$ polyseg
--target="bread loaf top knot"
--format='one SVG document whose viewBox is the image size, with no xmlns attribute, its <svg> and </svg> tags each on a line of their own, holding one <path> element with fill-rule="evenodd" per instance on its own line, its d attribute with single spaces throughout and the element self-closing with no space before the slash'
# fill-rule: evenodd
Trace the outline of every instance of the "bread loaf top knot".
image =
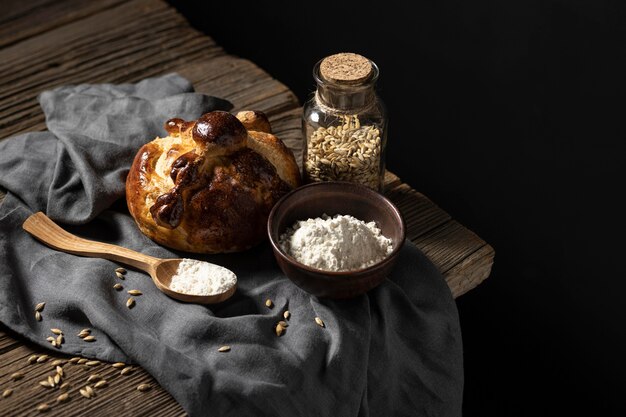
<svg viewBox="0 0 626 417">
<path fill-rule="evenodd" d="M 230 154 L 246 146 L 248 134 L 247 130 L 241 122 L 232 114 L 224 111 L 215 111 L 204 114 L 200 117 L 195 124 L 192 131 L 192 137 L 198 148 L 220 153 Z"/>
</svg>

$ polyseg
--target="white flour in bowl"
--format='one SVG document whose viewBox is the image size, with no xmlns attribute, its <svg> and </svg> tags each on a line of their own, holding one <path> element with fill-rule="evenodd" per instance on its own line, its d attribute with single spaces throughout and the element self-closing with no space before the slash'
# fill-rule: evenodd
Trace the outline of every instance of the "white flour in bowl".
<svg viewBox="0 0 626 417">
<path fill-rule="evenodd" d="M 279 243 L 282 249 L 299 262 L 311 267 L 328 271 L 346 271 L 366 268 L 380 261 L 389 255 L 393 248 L 391 239 L 384 236 L 374 222 L 367 223 L 349 215 L 336 215 L 332 217 L 325 214 L 320 217 L 297 222 L 280 236 Z"/>
<path fill-rule="evenodd" d="M 223 267 L 206 262 L 190 259 L 183 259 L 180 263 L 175 274 L 172 278 L 170 285 L 170 289 L 177 292 L 193 295 L 214 295 L 223 293 L 237 283 L 237 277 L 233 272 Z"/>
</svg>

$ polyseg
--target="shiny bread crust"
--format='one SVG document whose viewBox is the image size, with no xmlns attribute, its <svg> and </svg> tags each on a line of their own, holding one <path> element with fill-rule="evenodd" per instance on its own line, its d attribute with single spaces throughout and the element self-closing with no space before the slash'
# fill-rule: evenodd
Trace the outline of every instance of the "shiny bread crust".
<svg viewBox="0 0 626 417">
<path fill-rule="evenodd" d="M 174 249 L 197 253 L 220 253 L 241 251 L 256 245 L 265 239 L 267 218 L 270 210 L 278 199 L 300 184 L 300 174 L 293 153 L 273 134 L 248 129 L 250 112 L 243 124 L 240 119 L 225 112 L 210 112 L 191 122 L 172 118 L 164 124 L 169 136 L 155 139 L 141 147 L 135 157 L 126 181 L 126 197 L 129 210 L 143 234 L 160 244 Z M 267 129 L 256 120 L 255 125 Z"/>
</svg>

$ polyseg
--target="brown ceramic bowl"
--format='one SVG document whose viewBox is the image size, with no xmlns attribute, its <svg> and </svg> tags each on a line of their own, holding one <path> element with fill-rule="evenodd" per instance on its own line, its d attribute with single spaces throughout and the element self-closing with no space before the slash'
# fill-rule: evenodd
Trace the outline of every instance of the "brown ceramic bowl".
<svg viewBox="0 0 626 417">
<path fill-rule="evenodd" d="M 284 273 L 297 285 L 308 292 L 320 297 L 337 298 L 350 298 L 364 293 L 380 284 L 392 271 L 405 238 L 405 226 L 399 210 L 384 196 L 364 186 L 347 182 L 319 182 L 297 188 L 278 201 L 270 213 L 268 221 L 268 234 L 277 262 Z M 383 235 L 392 240 L 394 250 L 385 259 L 367 268 L 353 271 L 337 272 L 319 270 L 305 265 L 297 261 L 282 250 L 278 242 L 281 235 L 298 220 L 320 217 L 324 213 L 330 216 L 337 214 L 351 215 L 366 222 L 374 221 L 381 230 Z"/>
</svg>

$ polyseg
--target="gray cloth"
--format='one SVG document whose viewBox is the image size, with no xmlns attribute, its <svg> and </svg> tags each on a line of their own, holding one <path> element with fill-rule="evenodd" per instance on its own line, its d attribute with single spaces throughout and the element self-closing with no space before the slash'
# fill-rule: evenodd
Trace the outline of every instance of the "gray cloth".
<svg viewBox="0 0 626 417">
<path fill-rule="evenodd" d="M 10 191 L 0 208 L 0 322 L 44 348 L 54 349 L 45 341 L 51 327 L 61 328 L 67 336 L 60 352 L 112 361 L 136 362 L 148 371 L 193 416 L 461 416 L 463 379 L 461 334 L 456 307 L 446 283 L 428 259 L 410 243 L 405 243 L 393 275 L 370 293 L 350 300 L 336 301 L 315 298 L 291 283 L 277 267 L 268 243 L 239 254 L 204 256 L 176 253 L 162 247 L 142 235 L 129 215 L 124 202 L 124 180 L 134 154 L 143 143 L 163 133 L 163 121 L 174 116 L 191 119 L 210 109 L 228 109 L 230 103 L 192 92 L 191 84 L 174 74 L 131 85 L 70 86 L 43 93 L 40 98 L 49 131 L 27 134 L 0 142 L 0 185 Z M 117 244 L 157 257 L 193 257 L 224 265 L 237 273 L 240 287 L 232 298 L 218 305 L 204 306 L 178 302 L 159 292 L 145 273 L 131 269 L 123 282 L 114 275 L 115 263 L 105 260 L 79 257 L 59 252 L 42 245 L 21 229 L 21 224 L 33 211 L 43 210 L 67 230 L 83 237 Z M 114 282 L 143 292 L 132 310 L 125 307 L 127 294 L 113 289 Z M 284 336 L 277 338 L 272 329 L 287 308 L 292 314 Z M 87 343 L 75 336 L 84 327 L 92 328 L 97 342 Z M 46 301 L 41 323 L 34 319 L 34 305 Z M 227 354 L 216 351 L 222 344 L 233 347 Z M 322 317 L 327 327 L 321 329 L 313 319 Z M 264 305 L 267 298 L 275 303 L 271 310 Z"/>
</svg>

